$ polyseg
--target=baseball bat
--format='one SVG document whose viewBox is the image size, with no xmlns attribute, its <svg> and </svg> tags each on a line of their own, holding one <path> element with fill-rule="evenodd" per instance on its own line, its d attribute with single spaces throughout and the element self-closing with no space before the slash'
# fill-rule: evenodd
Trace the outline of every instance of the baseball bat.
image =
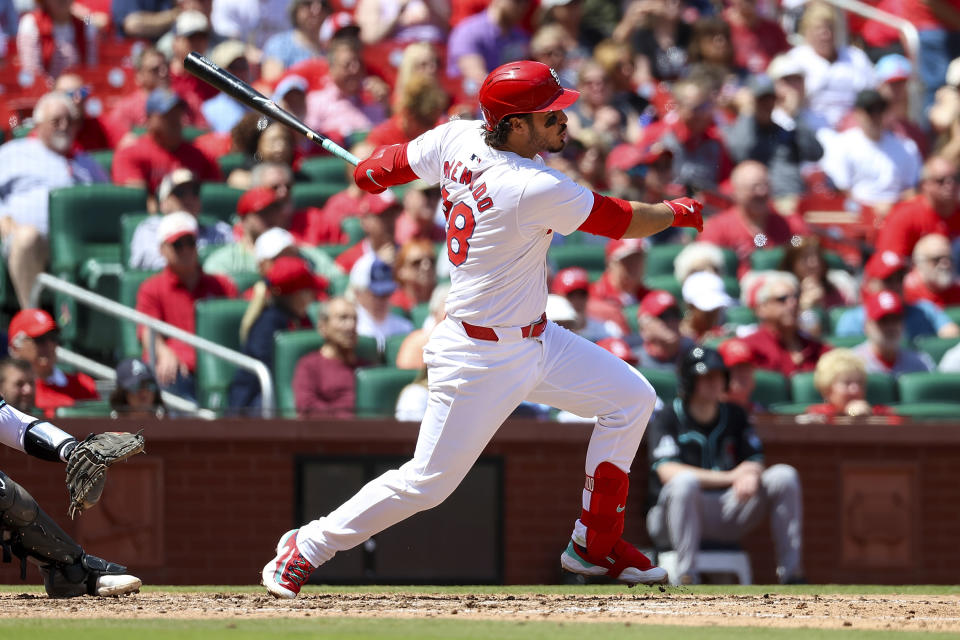
<svg viewBox="0 0 960 640">
<path fill-rule="evenodd" d="M 251 86 L 217 65 L 197 52 L 190 52 L 184 60 L 184 68 L 191 74 L 241 103 L 250 107 L 267 117 L 291 129 L 317 144 L 334 155 L 355 166 L 359 163 L 358 158 L 328 138 L 313 130 L 293 115 L 257 91 Z"/>
</svg>

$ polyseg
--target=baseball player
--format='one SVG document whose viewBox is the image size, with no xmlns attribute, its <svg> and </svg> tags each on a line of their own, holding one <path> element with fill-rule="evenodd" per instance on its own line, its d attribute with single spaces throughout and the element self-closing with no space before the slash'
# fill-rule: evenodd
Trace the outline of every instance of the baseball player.
<svg viewBox="0 0 960 640">
<path fill-rule="evenodd" d="M 544 165 L 539 153 L 560 151 L 565 147 L 567 117 L 563 112 L 580 94 L 561 87 L 554 71 L 542 63 L 525 61 L 505 64 L 489 73 L 478 94 L 484 122 L 458 120 L 436 127 L 409 143 L 380 147 L 358 165 L 353 176 L 360 187 L 372 193 L 419 178 L 440 186 L 447 223 L 446 252 L 451 274 L 451 288 L 446 301 L 446 318 L 436 326 L 423 352 L 428 371 L 429 397 L 413 459 L 373 480 L 332 513 L 286 533 L 262 573 L 262 582 L 275 597 L 294 598 L 316 567 L 414 513 L 440 504 L 459 484 L 507 416 L 524 400 L 598 419 L 587 450 L 581 512 L 560 562 L 564 569 L 588 576 L 605 575 L 629 584 L 663 583 L 668 575 L 622 538 L 628 487 L 628 473 L 656 400 L 654 389 L 637 371 L 606 350 L 546 320 L 547 253 L 553 234 L 580 230 L 612 238 L 649 236 L 673 225 L 702 229 L 701 204 L 687 197 L 654 205 L 603 197 Z"/>
<path fill-rule="evenodd" d="M 31 495 L 11 478 L 0 471 L 0 543 L 4 562 L 10 562 L 13 555 L 21 560 L 21 579 L 26 579 L 26 563 L 28 559 L 39 566 L 47 595 L 54 598 L 74 597 L 86 594 L 100 596 L 117 596 L 140 590 L 141 580 L 126 573 L 126 567 L 88 554 L 43 511 Z M 0 442 L 43 460 L 68 462 L 84 444 L 45 420 L 36 419 L 15 409 L 0 398 Z M 87 507 L 99 498 L 98 494 L 86 497 Z M 120 436 L 132 434 L 114 434 Z"/>
</svg>

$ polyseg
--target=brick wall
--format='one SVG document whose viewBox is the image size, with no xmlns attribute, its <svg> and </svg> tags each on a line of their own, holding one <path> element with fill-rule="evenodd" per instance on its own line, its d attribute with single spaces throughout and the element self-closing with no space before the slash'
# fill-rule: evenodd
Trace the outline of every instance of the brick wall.
<svg viewBox="0 0 960 640">
<path fill-rule="evenodd" d="M 411 455 L 417 426 L 378 421 L 322 422 L 221 420 L 213 423 L 171 420 L 146 426 L 147 454 L 112 471 L 102 503 L 72 523 L 67 516 L 62 466 L 33 459 L 7 448 L 0 448 L 0 468 L 27 488 L 54 517 L 92 553 L 126 563 L 149 584 L 254 584 L 279 535 L 293 524 L 295 455 Z M 960 499 L 960 428 L 943 425 L 798 425 L 780 420 L 759 425 L 769 463 L 786 462 L 798 468 L 804 488 L 806 570 L 809 580 L 818 583 L 954 583 L 960 572 L 960 521 L 955 512 Z M 507 584 L 553 583 L 559 579 L 558 560 L 579 510 L 588 426 L 515 421 L 504 426 L 485 453 L 502 457 L 504 465 L 504 574 Z M 625 537 L 641 545 L 647 542 L 643 521 L 646 483 L 645 463 L 636 463 Z M 756 582 L 774 582 L 773 548 L 764 526 L 743 541 L 751 555 Z M 61 427 L 79 436 L 106 426 L 101 421 L 64 421 Z M 0 564 L 0 584 L 18 581 L 16 566 Z M 110 429 L 137 429 L 140 425 L 111 422 Z"/>
</svg>

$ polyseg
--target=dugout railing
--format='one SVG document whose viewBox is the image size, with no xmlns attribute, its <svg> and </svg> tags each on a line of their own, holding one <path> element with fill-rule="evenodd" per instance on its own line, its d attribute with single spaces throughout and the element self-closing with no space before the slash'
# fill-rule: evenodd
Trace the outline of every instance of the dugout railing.
<svg viewBox="0 0 960 640">
<path fill-rule="evenodd" d="M 39 274 L 31 294 L 31 306 L 38 308 L 42 292 L 48 289 L 73 299 L 102 313 L 146 327 L 145 341 L 149 364 L 154 367 L 156 363 L 155 339 L 157 334 L 183 341 L 198 350 L 222 359 L 239 368 L 251 371 L 257 378 L 260 384 L 262 397 L 261 415 L 266 418 L 274 416 L 275 396 L 273 379 L 269 368 L 259 360 L 190 333 L 105 297 L 47 273 Z M 108 379 L 115 378 L 114 372 L 108 367 L 62 348 L 58 348 L 57 355 L 70 364 L 82 369 L 95 376 Z M 172 394 L 164 394 L 164 400 L 172 408 L 191 410 L 186 403 L 195 411 L 201 411 L 196 404 Z M 203 409 L 205 413 L 199 417 L 208 417 L 213 413 Z M 167 401 L 170 397 L 177 398 L 171 403 Z"/>
</svg>

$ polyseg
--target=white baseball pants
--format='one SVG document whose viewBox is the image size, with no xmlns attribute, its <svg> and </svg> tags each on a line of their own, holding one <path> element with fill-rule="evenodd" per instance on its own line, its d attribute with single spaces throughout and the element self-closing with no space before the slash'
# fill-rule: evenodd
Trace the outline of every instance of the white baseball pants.
<svg viewBox="0 0 960 640">
<path fill-rule="evenodd" d="M 585 473 L 590 476 L 602 461 L 608 461 L 628 473 L 657 399 L 653 388 L 639 373 L 616 356 L 550 321 L 540 337 L 522 338 L 519 328 L 498 329 L 499 343 L 468 337 L 460 323 L 448 317 L 437 326 L 423 352 L 428 369 L 429 398 L 413 459 L 369 482 L 359 492 L 330 514 L 302 526 L 296 539 L 299 550 L 315 566 L 321 565 L 339 551 L 355 547 L 386 528 L 418 512 L 439 505 L 455 490 L 506 418 L 524 400 L 545 404 L 585 417 L 598 416 L 587 450 Z"/>
</svg>

